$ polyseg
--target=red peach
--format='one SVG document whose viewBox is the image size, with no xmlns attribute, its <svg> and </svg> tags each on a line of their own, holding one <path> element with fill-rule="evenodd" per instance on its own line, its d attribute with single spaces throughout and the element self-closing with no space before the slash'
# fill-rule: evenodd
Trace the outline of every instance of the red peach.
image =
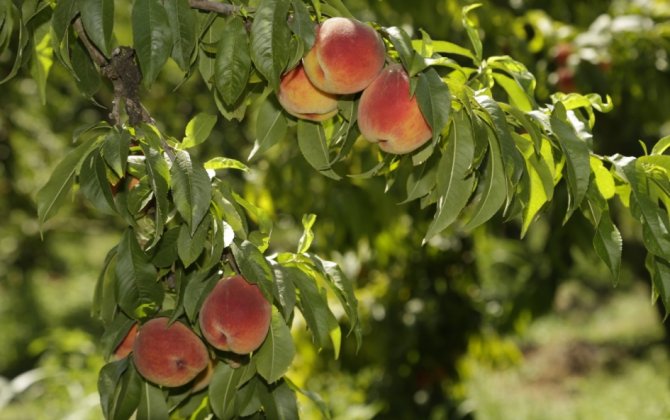
<svg viewBox="0 0 670 420">
<path fill-rule="evenodd" d="M 209 361 L 209 356 L 205 345 L 195 333 L 185 325 L 179 322 L 168 325 L 169 318 L 161 317 L 150 320 L 140 327 L 133 349 L 133 360 L 138 372 L 146 379 L 158 385 L 169 387 L 176 387 L 184 385 L 191 381 L 206 368 Z"/>
<path fill-rule="evenodd" d="M 383 151 L 395 154 L 403 154 L 411 152 L 417 149 L 432 138 L 432 131 L 421 112 L 415 97 L 410 95 L 409 77 L 400 64 L 395 64 L 387 67 L 379 75 L 364 91 L 361 96 L 358 111 L 358 125 L 362 135 L 370 142 L 377 143 Z"/>
<path fill-rule="evenodd" d="M 383 67 L 385 60 L 385 47 L 380 35 L 371 27 L 357 20 L 339 17 L 334 17 L 326 20 L 318 26 L 314 45 L 303 59 L 304 64 L 307 75 L 314 85 L 325 92 L 340 94 L 349 94 L 359 92 L 371 83 Z"/>
<path fill-rule="evenodd" d="M 268 333 L 271 317 L 271 305 L 261 292 L 257 285 L 248 283 L 242 276 L 238 275 L 220 280 L 205 300 L 201 308 L 199 319 L 201 330 L 206 340 L 214 347 L 220 350 L 229 351 L 239 354 L 246 354 L 252 352 L 260 346 Z"/>
<path fill-rule="evenodd" d="M 122 341 L 118 345 L 114 351 L 112 356 L 114 360 L 119 360 L 129 355 L 132 351 L 133 347 L 138 331 L 138 324 L 134 323 L 126 334 Z"/>
</svg>

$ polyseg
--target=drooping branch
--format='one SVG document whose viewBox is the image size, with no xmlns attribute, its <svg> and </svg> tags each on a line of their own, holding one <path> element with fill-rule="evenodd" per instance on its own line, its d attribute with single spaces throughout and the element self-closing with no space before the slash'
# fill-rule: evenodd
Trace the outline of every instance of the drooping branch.
<svg viewBox="0 0 670 420">
<path fill-rule="evenodd" d="M 213 12 L 227 16 L 232 15 L 240 11 L 240 6 L 233 5 L 231 4 L 221 3 L 209 0 L 189 0 L 189 4 L 191 8 L 206 11 Z"/>
</svg>

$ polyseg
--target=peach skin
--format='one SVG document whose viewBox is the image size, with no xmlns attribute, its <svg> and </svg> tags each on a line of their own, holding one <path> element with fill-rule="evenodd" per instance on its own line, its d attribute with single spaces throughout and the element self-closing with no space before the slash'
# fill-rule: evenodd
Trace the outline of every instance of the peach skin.
<svg viewBox="0 0 670 420">
<path fill-rule="evenodd" d="M 314 121 L 320 121 L 333 117 L 337 112 L 338 99 L 336 95 L 330 94 L 322 91 L 315 87 L 306 76 L 303 65 L 299 65 L 283 75 L 281 79 L 279 90 L 277 93 L 277 98 L 284 109 L 293 116 Z"/>
<path fill-rule="evenodd" d="M 209 344 L 220 350 L 232 352 L 238 354 L 247 354 L 257 349 L 263 342 L 268 332 L 271 319 L 271 305 L 261 292 L 257 285 L 248 283 L 242 276 L 237 275 L 220 280 L 204 301 L 200 311 L 199 320 L 202 333 Z"/>
<path fill-rule="evenodd" d="M 384 66 L 385 58 L 385 47 L 380 35 L 371 27 L 357 20 L 339 17 L 334 17 L 326 20 L 318 26 L 315 43 L 303 59 L 303 63 L 308 77 L 316 87 L 326 92 L 337 94 L 352 94 L 362 90 L 371 83 Z"/>
<path fill-rule="evenodd" d="M 134 344 L 138 331 L 138 324 L 134 323 L 126 334 L 122 341 L 118 345 L 114 351 L 112 357 L 115 360 L 119 360 L 129 355 L 132 351 Z"/>
<path fill-rule="evenodd" d="M 177 387 L 187 384 L 206 368 L 209 362 L 209 355 L 205 345 L 198 336 L 185 325 L 179 322 L 175 322 L 168 326 L 169 318 L 161 317 L 150 320 L 140 327 L 133 348 L 133 360 L 138 372 L 147 380 L 161 386 L 170 387 Z"/>
<path fill-rule="evenodd" d="M 400 64 L 395 64 L 387 67 L 380 74 L 363 92 L 361 96 L 358 111 L 358 125 L 362 135 L 370 142 L 377 143 L 383 151 L 394 154 L 405 154 L 416 150 L 432 138 L 432 131 L 421 112 L 415 97 L 410 95 L 409 77 Z"/>
</svg>

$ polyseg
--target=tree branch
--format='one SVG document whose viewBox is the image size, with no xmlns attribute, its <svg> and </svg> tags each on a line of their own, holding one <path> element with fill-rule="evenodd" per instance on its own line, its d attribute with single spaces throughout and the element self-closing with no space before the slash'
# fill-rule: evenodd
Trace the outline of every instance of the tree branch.
<svg viewBox="0 0 670 420">
<path fill-rule="evenodd" d="M 191 8 L 200 10 L 213 12 L 227 16 L 232 15 L 240 11 L 241 7 L 235 5 L 217 2 L 209 0 L 189 0 L 189 4 Z"/>
<path fill-rule="evenodd" d="M 107 59 L 97 48 L 88 37 L 85 31 L 80 17 L 77 17 L 74 21 L 72 25 L 79 38 L 87 51 L 96 65 L 101 68 L 105 66 L 109 63 Z"/>
</svg>

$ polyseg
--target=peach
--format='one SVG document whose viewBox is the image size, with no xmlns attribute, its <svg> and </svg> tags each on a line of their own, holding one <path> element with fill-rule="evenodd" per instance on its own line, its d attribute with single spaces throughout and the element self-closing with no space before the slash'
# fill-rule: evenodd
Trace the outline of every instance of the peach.
<svg viewBox="0 0 670 420">
<path fill-rule="evenodd" d="M 206 368 L 196 376 L 191 386 L 191 393 L 196 393 L 202 390 L 208 386 L 211 381 L 213 374 L 215 366 L 218 362 L 214 359 L 210 359 L 208 363 Z"/>
<path fill-rule="evenodd" d="M 284 109 L 292 115 L 300 118 L 316 121 L 320 121 L 333 117 L 337 112 L 337 108 L 338 100 L 337 96 L 323 92 L 314 86 L 307 77 L 302 64 L 298 66 L 286 73 L 282 76 L 279 89 L 277 95 L 278 100 Z"/>
<path fill-rule="evenodd" d="M 306 73 L 309 78 L 316 87 L 328 93 L 341 94 L 349 94 L 359 92 L 368 86 L 383 68 L 385 60 L 385 48 L 382 38 L 373 28 L 357 20 L 339 17 L 334 17 L 326 20 L 317 27 L 315 43 L 303 59 Z"/>
<path fill-rule="evenodd" d="M 177 387 L 187 384 L 206 368 L 209 362 L 209 356 L 206 346 L 196 334 L 187 326 L 179 322 L 175 322 L 168 326 L 168 317 L 159 317 L 149 321 L 140 327 L 133 348 L 133 360 L 138 372 L 147 380 L 161 386 L 170 387 Z"/>
<path fill-rule="evenodd" d="M 132 351 L 135 340 L 137 335 L 138 329 L 138 324 L 134 323 L 114 351 L 112 356 L 114 360 L 119 360 L 129 355 Z"/>
<path fill-rule="evenodd" d="M 379 75 L 364 91 L 360 99 L 358 111 L 358 125 L 362 135 L 370 142 L 377 143 L 383 151 L 394 154 L 405 154 L 416 150 L 432 138 L 432 131 L 421 112 L 415 96 L 410 96 L 410 87 L 408 75 L 400 64 L 395 64 L 387 67 Z"/>
<path fill-rule="evenodd" d="M 206 340 L 214 347 L 220 350 L 228 351 L 238 354 L 247 354 L 257 349 L 263 342 L 268 332 L 271 319 L 271 305 L 262 293 L 257 285 L 248 283 L 241 275 L 221 279 L 206 298 L 200 310 L 199 320 L 202 333 Z"/>
</svg>

